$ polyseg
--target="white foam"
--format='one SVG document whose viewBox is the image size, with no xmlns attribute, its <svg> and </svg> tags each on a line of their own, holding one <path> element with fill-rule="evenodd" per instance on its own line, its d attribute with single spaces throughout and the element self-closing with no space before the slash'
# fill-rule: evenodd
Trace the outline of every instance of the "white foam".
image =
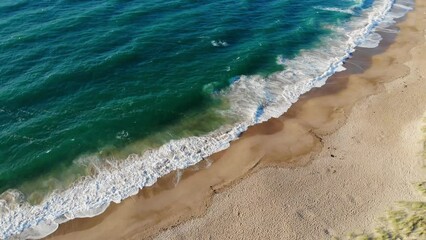
<svg viewBox="0 0 426 240">
<path fill-rule="evenodd" d="M 393 1 L 375 1 L 374 6 L 361 16 L 356 16 L 357 20 L 349 23 L 341 29 L 336 29 L 336 35 L 324 40 L 325 46 L 312 50 L 303 52 L 294 59 L 288 60 L 277 58 L 279 64 L 285 64 L 286 70 L 273 74 L 267 78 L 259 76 L 241 76 L 228 90 L 223 93 L 231 101 L 231 109 L 229 114 L 233 114 L 243 120 L 234 126 L 224 126 L 220 129 L 204 136 L 174 140 L 156 150 L 148 151 L 141 155 L 130 155 L 127 159 L 120 161 L 111 161 L 109 167 L 101 169 L 96 176 L 83 179 L 64 191 L 51 193 L 40 205 L 32 206 L 25 202 L 13 203 L 16 199 L 20 199 L 19 194 L 11 194 L 12 201 L 0 200 L 0 239 L 7 239 L 17 236 L 21 238 L 41 238 L 55 230 L 59 224 L 78 217 L 91 217 L 102 213 L 111 202 L 117 202 L 136 194 L 140 189 L 153 185 L 158 178 L 178 169 L 183 169 L 195 164 L 213 154 L 229 147 L 230 142 L 234 140 L 251 125 L 282 115 L 304 93 L 315 87 L 322 86 L 333 73 L 343 70 L 343 63 L 357 47 L 365 42 L 370 33 L 381 23 L 379 27 L 384 28 L 400 13 L 385 15 L 391 8 Z M 212 42 L 212 45 L 224 46 L 226 42 Z M 410 7 L 411 2 L 397 2 Z M 396 5 L 397 9 L 405 9 Z"/>
<path fill-rule="evenodd" d="M 371 34 L 370 34 L 363 43 L 359 45 L 359 47 L 370 48 L 374 48 L 378 47 L 382 39 L 381 35 L 375 32 Z"/>
<path fill-rule="evenodd" d="M 326 11 L 328 11 L 344 13 L 353 15 L 354 13 L 355 12 L 351 9 L 346 9 L 331 7 L 315 7 L 315 9 Z"/>
<path fill-rule="evenodd" d="M 282 55 L 278 55 L 276 59 L 276 64 L 284 66 L 285 65 L 285 61 Z"/>
<path fill-rule="evenodd" d="M 230 45 L 227 43 L 227 42 L 219 40 L 220 41 L 212 40 L 211 43 L 214 47 L 225 47 Z"/>
<path fill-rule="evenodd" d="M 27 229 L 22 232 L 19 237 L 21 239 L 40 239 L 45 237 L 49 235 L 57 230 L 59 226 L 59 224 L 54 221 L 50 220 L 46 220 L 38 223 L 37 225 Z"/>
</svg>

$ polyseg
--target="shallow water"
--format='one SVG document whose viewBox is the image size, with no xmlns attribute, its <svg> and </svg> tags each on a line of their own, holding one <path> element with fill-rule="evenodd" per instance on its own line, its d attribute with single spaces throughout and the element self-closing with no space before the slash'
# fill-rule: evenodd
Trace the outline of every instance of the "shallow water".
<svg viewBox="0 0 426 240">
<path fill-rule="evenodd" d="M 2 64 L 0 68 L 0 191 L 18 187 L 23 183 L 54 171 L 62 171 L 80 156 L 87 154 L 97 154 L 123 147 L 133 142 L 147 138 L 189 117 L 195 118 L 219 104 L 212 94 L 228 86 L 232 78 L 240 75 L 267 74 L 284 69 L 275 62 L 278 54 L 284 59 L 291 59 L 302 49 L 309 49 L 320 43 L 320 37 L 332 33 L 325 26 L 348 20 L 351 15 L 344 12 L 321 10 L 329 7 L 347 9 L 358 3 L 349 1 L 322 1 L 318 0 L 298 1 L 217 1 L 208 4 L 197 1 L 60 1 L 21 1 L 0 2 L 0 60 Z M 193 129 L 177 129 L 169 134 L 171 139 L 179 136 L 181 131 L 189 131 Z M 195 134 L 211 131 L 216 126 L 200 128 Z"/>
<path fill-rule="evenodd" d="M 6 198 L 25 199 L 33 203 L 40 203 L 46 195 L 58 188 L 65 192 L 50 196 L 39 210 L 50 215 L 51 220 L 94 214 L 108 205 L 110 201 L 119 201 L 173 169 L 187 167 L 214 152 L 224 148 L 250 125 L 280 115 L 303 93 L 322 84 L 333 72 L 343 70 L 341 64 L 357 44 L 363 43 L 372 48 L 380 40 L 373 36 L 366 42 L 365 37 L 382 19 L 391 3 L 383 0 L 345 1 L 298 0 L 252 1 L 217 1 L 210 3 L 195 1 L 152 1 L 148 2 L 128 1 L 43 1 L 1 1 L 0 6 L 0 89 L 0 192 L 10 189 L 18 189 L 26 195 L 5 194 Z M 9 213 L 0 223 L 8 222 L 7 217 L 24 220 L 8 228 L 9 233 L 18 232 L 33 224 L 35 218 L 25 216 L 26 209 L 22 208 L 19 213 Z M 69 188 L 76 180 L 94 173 L 99 175 L 81 184 Z M 105 163 L 115 169 L 102 172 L 97 169 Z M 81 203 L 72 195 L 78 192 Z M 78 206 L 82 208 L 69 213 Z"/>
</svg>

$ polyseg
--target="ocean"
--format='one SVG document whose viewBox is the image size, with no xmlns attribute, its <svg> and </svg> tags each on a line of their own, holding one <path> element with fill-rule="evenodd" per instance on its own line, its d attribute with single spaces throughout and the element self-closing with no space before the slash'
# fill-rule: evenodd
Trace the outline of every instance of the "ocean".
<svg viewBox="0 0 426 240">
<path fill-rule="evenodd" d="M 304 93 L 315 87 L 321 87 L 333 73 L 345 70 L 343 64 L 356 47 L 375 48 L 381 40 L 380 31 L 384 31 L 414 6 L 410 0 L 286 0 L 196 1 L 192 0 L 148 1 L 116 0 L 91 1 L 51 0 L 2 0 L 0 6 L 0 239 L 6 239 L 16 235 L 27 237 L 41 237 L 55 230 L 58 224 L 77 217 L 89 217 L 101 213 L 112 202 L 118 202 L 137 193 L 142 188 L 154 184 L 158 178 L 174 170 L 186 168 L 227 147 L 235 139 L 250 126 L 281 115 Z"/>
</svg>

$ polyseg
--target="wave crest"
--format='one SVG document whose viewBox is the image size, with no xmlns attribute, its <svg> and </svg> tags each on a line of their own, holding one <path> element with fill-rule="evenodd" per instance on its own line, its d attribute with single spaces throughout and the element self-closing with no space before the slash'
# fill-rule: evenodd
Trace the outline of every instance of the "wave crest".
<svg viewBox="0 0 426 240">
<path fill-rule="evenodd" d="M 10 197 L 0 200 L 0 239 L 6 239 L 19 235 L 19 238 L 41 238 L 56 230 L 59 224 L 74 218 L 95 216 L 103 212 L 111 202 L 118 203 L 122 200 L 138 193 L 140 189 L 153 185 L 159 178 L 175 170 L 182 169 L 195 164 L 216 152 L 229 148 L 230 142 L 234 140 L 251 125 L 282 115 L 301 95 L 313 88 L 322 86 L 328 78 L 337 71 L 341 71 L 343 63 L 360 44 L 366 42 L 372 31 L 379 26 L 383 28 L 392 23 L 393 19 L 410 10 L 410 3 L 406 2 L 399 4 L 405 8 L 394 5 L 396 10 L 387 15 L 393 5 L 392 1 L 375 1 L 375 5 L 356 20 L 349 23 L 342 28 L 336 29 L 336 35 L 327 39 L 323 47 L 303 52 L 294 59 L 285 61 L 280 59 L 279 63 L 285 63 L 286 70 L 273 74 L 266 78 L 259 76 L 241 76 L 237 78 L 230 88 L 222 93 L 231 103 L 230 115 L 238 116 L 242 121 L 234 126 L 224 126 L 220 129 L 204 136 L 171 141 L 158 149 L 145 152 L 143 155 L 129 155 L 126 160 L 111 162 L 109 166 L 100 170 L 96 176 L 86 178 L 76 183 L 70 188 L 64 191 L 51 193 L 40 205 L 32 206 L 20 200 L 19 193 L 9 191 Z M 216 41 L 215 44 L 225 46 Z"/>
</svg>

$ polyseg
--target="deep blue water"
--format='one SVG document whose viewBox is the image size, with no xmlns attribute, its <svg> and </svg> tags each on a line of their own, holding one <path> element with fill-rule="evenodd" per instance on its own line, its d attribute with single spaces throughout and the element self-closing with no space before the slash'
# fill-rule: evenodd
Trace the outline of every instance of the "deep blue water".
<svg viewBox="0 0 426 240">
<path fill-rule="evenodd" d="M 202 134 L 213 130 L 227 121 L 226 116 L 204 115 L 213 108 L 227 108 L 222 99 L 215 98 L 215 93 L 228 87 L 236 76 L 257 74 L 266 75 L 284 69 L 275 62 L 280 54 L 284 60 L 294 58 L 302 50 L 311 49 L 321 44 L 321 37 L 334 34 L 327 26 L 338 25 L 350 19 L 352 15 L 344 12 L 324 10 L 330 8 L 348 9 L 360 3 L 357 1 L 325 0 L 252 0 L 232 1 L 228 0 L 212 1 L 178 0 L 173 1 L 155 0 L 146 1 L 116 0 L 88 1 L 64 0 L 1 0 L 0 8 L 0 192 L 10 188 L 19 188 L 23 183 L 44 177 L 52 177 L 61 182 L 62 170 L 72 167 L 74 161 L 85 154 L 107 155 L 137 141 L 141 141 L 160 132 L 168 132 L 158 141 L 158 145 L 170 139 Z M 368 0 L 359 9 L 369 7 L 372 1 Z M 191 124 L 176 126 L 194 119 Z"/>
</svg>

